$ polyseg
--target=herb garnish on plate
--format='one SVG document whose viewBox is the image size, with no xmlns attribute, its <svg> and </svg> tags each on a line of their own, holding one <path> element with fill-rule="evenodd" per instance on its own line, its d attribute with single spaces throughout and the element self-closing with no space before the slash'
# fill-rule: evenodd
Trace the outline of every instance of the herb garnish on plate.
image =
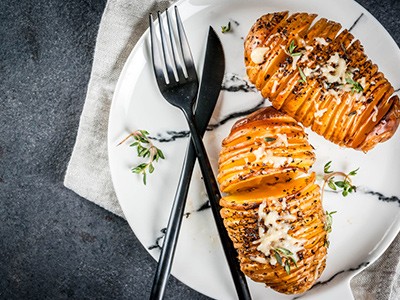
<svg viewBox="0 0 400 300">
<path fill-rule="evenodd" d="M 165 159 L 163 152 L 152 143 L 148 136 L 150 134 L 145 130 L 136 130 L 130 134 L 123 140 L 117 145 L 120 145 L 131 137 L 133 137 L 135 141 L 129 145 L 132 147 L 136 147 L 138 157 L 149 158 L 149 161 L 140 164 L 132 169 L 132 172 L 138 174 L 142 174 L 143 178 L 143 182 L 146 186 L 147 180 L 147 170 L 149 174 L 153 173 L 154 169 L 153 163 L 158 161 L 160 159 Z"/>
</svg>

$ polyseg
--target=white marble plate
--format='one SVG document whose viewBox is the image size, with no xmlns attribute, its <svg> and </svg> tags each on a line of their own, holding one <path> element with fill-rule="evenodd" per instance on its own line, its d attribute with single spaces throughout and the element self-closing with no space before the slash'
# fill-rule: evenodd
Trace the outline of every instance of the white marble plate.
<svg viewBox="0 0 400 300">
<path fill-rule="evenodd" d="M 187 143 L 187 128 L 182 114 L 164 100 L 157 89 L 150 62 L 148 31 L 139 41 L 129 57 L 122 72 L 114 95 L 109 122 L 108 148 L 111 171 L 115 189 L 123 211 L 133 231 L 143 245 L 156 260 L 159 255 L 159 248 L 174 196 Z M 226 57 L 226 76 L 225 87 L 236 87 L 238 91 L 223 90 L 210 124 L 218 125 L 205 136 L 206 147 L 215 171 L 221 141 L 228 133 L 236 119 L 234 113 L 248 111 L 259 105 L 268 105 L 268 101 L 262 99 L 259 93 L 246 86 L 243 59 L 243 40 L 254 21 L 265 13 L 285 10 L 311 12 L 339 22 L 353 33 L 364 45 L 366 52 L 386 75 L 396 89 L 400 89 L 400 51 L 396 44 L 374 17 L 354 1 L 348 0 L 323 1 L 317 0 L 212 1 L 191 0 L 177 2 L 200 74 L 209 24 L 218 31 L 223 44 Z M 400 230 L 400 154 L 399 132 L 389 141 L 379 145 L 367 154 L 353 150 L 341 148 L 308 131 L 311 144 L 316 148 L 317 160 L 313 169 L 321 175 L 325 162 L 333 160 L 333 169 L 347 171 L 360 167 L 359 173 L 353 183 L 359 187 L 357 193 L 344 198 L 338 194 L 325 192 L 324 209 L 335 212 L 326 269 L 315 287 L 301 297 L 305 299 L 351 299 L 349 284 L 351 277 L 370 264 L 380 256 Z M 219 299 L 236 299 L 235 290 L 227 268 L 211 213 L 207 206 L 207 197 L 203 187 L 199 170 L 196 165 L 186 208 L 187 216 L 184 220 L 173 267 L 172 274 L 184 283 L 203 294 Z M 141 177 L 129 170 L 139 162 L 135 150 L 127 145 L 116 146 L 128 133 L 137 129 L 147 129 L 155 139 L 154 143 L 164 151 L 166 159 L 156 164 L 154 173 L 149 176 L 147 186 L 143 185 Z M 279 294 L 257 283 L 248 280 L 253 299 L 291 299 L 295 297 Z M 219 28 L 230 21 L 232 25 L 232 31 L 223 35 Z"/>
</svg>

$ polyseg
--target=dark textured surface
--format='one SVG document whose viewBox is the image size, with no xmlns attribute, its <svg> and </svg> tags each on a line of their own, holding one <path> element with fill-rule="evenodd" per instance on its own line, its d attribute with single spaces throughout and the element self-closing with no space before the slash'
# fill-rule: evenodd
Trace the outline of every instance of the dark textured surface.
<svg viewBox="0 0 400 300">
<path fill-rule="evenodd" d="M 89 79 L 96 36 L 105 1 L 78 0 L 32 1 L 2 0 L 0 4 L 0 226 L 0 299 L 144 299 L 148 297 L 156 264 L 133 234 L 125 221 L 100 208 L 63 187 L 62 181 L 73 145 Z M 359 0 L 383 25 L 400 45 L 400 0 Z M 173 278 L 168 284 L 167 299 L 205 299 Z"/>
</svg>

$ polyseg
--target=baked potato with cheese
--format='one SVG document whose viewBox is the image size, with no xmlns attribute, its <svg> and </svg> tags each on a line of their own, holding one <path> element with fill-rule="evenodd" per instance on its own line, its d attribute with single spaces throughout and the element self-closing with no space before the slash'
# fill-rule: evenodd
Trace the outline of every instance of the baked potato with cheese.
<svg viewBox="0 0 400 300">
<path fill-rule="evenodd" d="M 244 58 L 249 79 L 254 84 L 264 97 L 269 99 L 275 108 L 284 112 L 325 138 L 339 145 L 352 148 L 366 152 L 378 144 L 387 140 L 394 135 L 400 121 L 400 101 L 392 86 L 374 63 L 368 59 L 359 40 L 355 40 L 352 34 L 346 29 L 342 30 L 339 23 L 322 18 L 318 19 L 316 14 L 279 12 L 264 15 L 255 22 L 245 40 L 244 47 Z"/>
<path fill-rule="evenodd" d="M 235 123 L 228 137 L 223 140 L 222 147 L 219 158 L 219 170 L 218 179 L 221 191 L 226 194 L 221 200 L 221 215 L 229 235 L 237 251 L 242 271 L 254 281 L 261 282 L 281 293 L 292 294 L 302 293 L 310 288 L 320 276 L 325 267 L 325 260 L 327 252 L 327 236 L 326 219 L 321 203 L 320 188 L 315 182 L 315 173 L 308 172 L 315 160 L 313 148 L 309 143 L 303 128 L 291 117 L 271 107 L 265 107 Z"/>
</svg>

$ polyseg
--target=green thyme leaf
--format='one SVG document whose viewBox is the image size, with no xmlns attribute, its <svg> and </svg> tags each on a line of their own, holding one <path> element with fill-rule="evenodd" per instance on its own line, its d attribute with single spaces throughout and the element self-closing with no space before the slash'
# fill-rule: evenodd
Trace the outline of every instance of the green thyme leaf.
<svg viewBox="0 0 400 300">
<path fill-rule="evenodd" d="M 145 151 L 143 153 L 143 157 L 145 157 L 145 158 L 150 156 L 150 149 L 145 149 Z"/>
<path fill-rule="evenodd" d="M 279 247 L 275 249 L 284 255 L 285 256 L 289 256 L 294 254 L 289 250 L 285 248 Z"/>
<path fill-rule="evenodd" d="M 153 173 L 154 169 L 154 167 L 152 163 L 150 163 L 149 166 L 149 173 Z"/>
<path fill-rule="evenodd" d="M 329 240 L 325 240 L 324 246 L 327 248 L 329 248 L 330 244 L 330 241 Z"/>
<path fill-rule="evenodd" d="M 352 86 L 352 93 L 356 92 L 358 93 L 363 92 L 364 89 L 363 88 L 361 84 L 355 81 L 350 77 L 346 77 L 346 83 L 351 84 Z"/>
<path fill-rule="evenodd" d="M 343 181 L 338 181 L 334 182 L 336 186 L 340 188 L 344 188 L 345 186 L 345 182 Z"/>
<path fill-rule="evenodd" d="M 326 229 L 327 233 L 329 233 L 333 230 L 332 229 L 333 218 L 332 215 L 338 212 L 336 211 L 328 212 L 327 210 L 325 214 L 326 216 L 325 231 Z"/>
<path fill-rule="evenodd" d="M 351 193 L 352 192 L 356 192 L 357 191 L 356 186 L 351 186 L 348 191 Z"/>
<path fill-rule="evenodd" d="M 357 173 L 359 169 L 359 168 L 356 169 L 348 173 L 350 174 L 347 175 L 354 176 L 357 174 Z"/>
<path fill-rule="evenodd" d="M 157 148 L 157 154 L 159 158 L 164 159 L 165 159 L 165 157 L 163 153 L 160 149 Z"/>
<path fill-rule="evenodd" d="M 332 161 L 327 162 L 324 166 L 324 173 L 326 174 L 331 173 L 333 172 L 329 170 L 331 166 Z"/>
<path fill-rule="evenodd" d="M 329 180 L 328 182 L 328 186 L 333 190 L 337 190 L 335 183 L 334 184 L 333 180 Z"/>
<path fill-rule="evenodd" d="M 292 54 L 294 50 L 296 47 L 295 43 L 294 45 L 294 40 L 292 40 L 290 44 L 289 45 L 288 51 L 290 55 L 291 54 Z"/>
<path fill-rule="evenodd" d="M 231 29 L 231 22 L 228 22 L 228 24 L 224 26 L 221 26 L 221 32 L 224 33 L 229 32 Z"/>
<path fill-rule="evenodd" d="M 300 74 L 301 80 L 298 81 L 301 82 L 302 82 L 306 84 L 307 83 L 307 79 L 303 71 L 299 66 L 298 69 Z"/>
<path fill-rule="evenodd" d="M 144 171 L 143 176 L 143 182 L 145 186 L 147 183 L 147 175 Z"/>
<path fill-rule="evenodd" d="M 285 263 L 284 268 L 287 274 L 289 275 L 290 273 L 290 264 L 289 260 L 286 260 Z"/>
<path fill-rule="evenodd" d="M 267 142 L 271 142 L 276 141 L 276 138 L 272 137 L 266 137 L 263 139 Z"/>
<path fill-rule="evenodd" d="M 275 249 L 274 252 L 274 254 L 276 259 L 278 263 L 278 264 L 282 265 L 282 259 L 279 253 L 279 251 L 278 253 Z"/>
<path fill-rule="evenodd" d="M 145 169 L 146 165 L 147 164 L 141 164 L 139 165 L 134 168 L 132 168 L 132 172 L 135 173 L 140 173 Z"/>
<path fill-rule="evenodd" d="M 138 155 L 139 157 L 143 157 L 144 155 L 143 154 L 146 150 L 144 147 L 140 146 L 138 146 L 137 151 L 138 151 Z"/>
</svg>

